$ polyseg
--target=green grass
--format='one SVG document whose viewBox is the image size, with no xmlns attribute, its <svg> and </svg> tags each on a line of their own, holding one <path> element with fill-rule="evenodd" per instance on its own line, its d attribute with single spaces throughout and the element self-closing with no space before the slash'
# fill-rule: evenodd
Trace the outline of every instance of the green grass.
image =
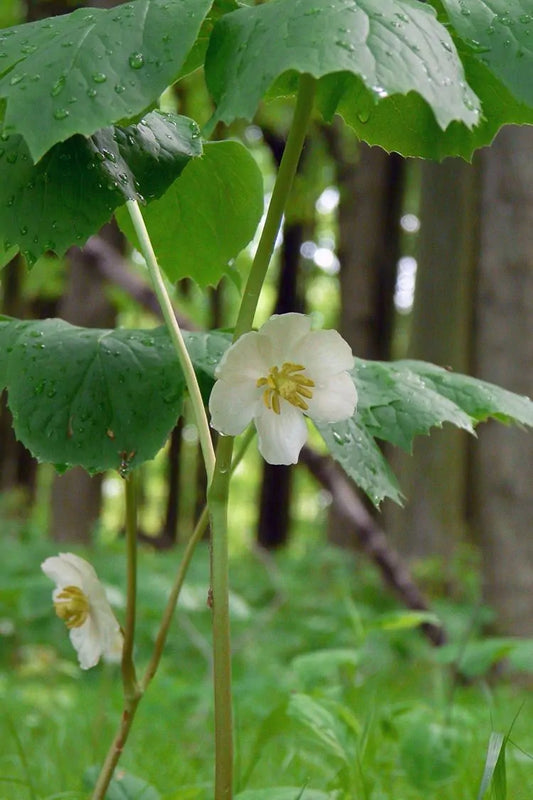
<svg viewBox="0 0 533 800">
<path fill-rule="evenodd" d="M 270 792 L 268 800 L 298 800 L 319 800 L 477 800 L 483 774 L 498 776 L 498 784 L 490 780 L 484 800 L 531 800 L 533 789 L 533 736 L 532 711 L 522 684 L 478 676 L 475 681 L 454 681 L 448 662 L 453 656 L 453 646 L 444 657 L 430 647 L 383 588 L 370 565 L 343 552 L 300 540 L 293 548 L 272 558 L 259 557 L 239 547 L 232 561 L 232 587 L 237 787 L 250 800 L 265 800 L 266 795 L 250 791 L 279 786 L 294 787 L 285 794 Z M 39 571 L 40 561 L 54 550 L 49 542 L 14 537 L 5 541 L 0 590 L 0 742 L 0 800 L 87 798 L 83 775 L 103 759 L 121 711 L 120 676 L 116 667 L 101 666 L 85 674 L 79 670 L 62 623 L 53 614 L 50 599 L 51 585 Z M 210 800 L 213 760 L 209 614 L 207 607 L 207 550 L 204 546 L 195 558 L 159 672 L 142 703 L 120 767 L 150 784 L 164 800 Z M 140 553 L 137 661 L 145 665 L 179 554 Z M 121 605 L 123 554 L 120 543 L 99 547 L 89 556 Z M 491 733 L 507 734 L 518 711 L 506 750 L 506 771 L 484 768 Z M 467 630 L 473 612 L 470 604 L 440 606 L 453 631 Z M 152 799 L 146 791 L 115 796 Z M 389 624 L 394 613 L 402 625 Z"/>
</svg>

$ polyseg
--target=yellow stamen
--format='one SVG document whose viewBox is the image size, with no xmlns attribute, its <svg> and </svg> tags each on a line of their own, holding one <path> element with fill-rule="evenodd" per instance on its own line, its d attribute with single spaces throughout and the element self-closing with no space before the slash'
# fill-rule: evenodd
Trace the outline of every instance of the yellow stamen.
<svg viewBox="0 0 533 800">
<path fill-rule="evenodd" d="M 286 400 L 296 407 L 304 411 L 308 409 L 308 405 L 303 398 L 311 399 L 313 395 L 312 389 L 315 385 L 313 380 L 300 373 L 304 371 L 304 366 L 285 361 L 281 368 L 274 366 L 270 368 L 268 376 L 257 379 L 257 387 L 266 387 L 263 393 L 263 401 L 268 409 L 279 415 L 280 411 L 280 397 Z"/>
<path fill-rule="evenodd" d="M 81 627 L 86 620 L 89 614 L 89 602 L 87 597 L 82 590 L 75 586 L 67 586 L 57 595 L 54 601 L 54 605 L 57 616 L 64 621 L 68 629 Z"/>
</svg>

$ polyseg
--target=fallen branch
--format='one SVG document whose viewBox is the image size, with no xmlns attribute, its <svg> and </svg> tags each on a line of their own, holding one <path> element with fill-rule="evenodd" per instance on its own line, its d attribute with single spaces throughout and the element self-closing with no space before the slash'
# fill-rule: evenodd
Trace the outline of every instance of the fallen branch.
<svg viewBox="0 0 533 800">
<path fill-rule="evenodd" d="M 430 611 L 428 602 L 414 582 L 405 563 L 387 540 L 386 535 L 369 513 L 361 501 L 349 480 L 331 458 L 319 454 L 306 445 L 300 453 L 300 462 L 304 463 L 314 477 L 330 494 L 336 511 L 353 533 L 353 538 L 378 567 L 386 584 L 391 587 L 409 610 Z M 425 622 L 422 627 L 427 638 L 435 645 L 443 645 L 446 640 L 446 634 L 441 626 Z"/>
</svg>

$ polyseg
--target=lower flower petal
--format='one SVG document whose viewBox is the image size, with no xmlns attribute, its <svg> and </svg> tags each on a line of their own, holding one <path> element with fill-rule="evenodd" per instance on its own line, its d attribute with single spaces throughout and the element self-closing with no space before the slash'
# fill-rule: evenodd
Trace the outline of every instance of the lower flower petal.
<svg viewBox="0 0 533 800">
<path fill-rule="evenodd" d="M 306 401 L 308 405 L 307 415 L 313 419 L 326 422 L 335 422 L 347 419 L 353 416 L 357 402 L 357 391 L 350 375 L 346 371 L 330 378 L 322 384 L 313 388 L 313 397 Z"/>
<path fill-rule="evenodd" d="M 262 392 L 254 382 L 248 379 L 231 381 L 218 380 L 212 390 L 209 402 L 209 408 L 211 416 L 211 426 L 224 435 L 237 435 L 245 429 L 252 419 Z"/>
<path fill-rule="evenodd" d="M 80 667 L 85 670 L 94 667 L 98 662 L 102 654 L 102 650 L 101 641 L 94 621 L 90 615 L 86 622 L 80 628 L 71 628 L 70 633 L 71 642 L 77 653 Z"/>
<path fill-rule="evenodd" d="M 307 439 L 307 427 L 302 413 L 285 400 L 281 400 L 280 415 L 266 408 L 262 409 L 255 419 L 258 436 L 258 447 L 264 459 L 270 464 L 285 465 L 297 463 L 300 452 Z"/>
</svg>

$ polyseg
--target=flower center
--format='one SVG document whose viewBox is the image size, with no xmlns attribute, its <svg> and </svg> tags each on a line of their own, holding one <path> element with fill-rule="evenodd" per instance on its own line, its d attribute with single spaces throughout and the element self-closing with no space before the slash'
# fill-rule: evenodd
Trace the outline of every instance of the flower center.
<svg viewBox="0 0 533 800">
<path fill-rule="evenodd" d="M 86 620 L 89 614 L 89 602 L 87 597 L 82 590 L 75 586 L 67 586 L 57 595 L 54 601 L 54 605 L 57 616 L 64 621 L 68 628 L 77 628 L 82 626 Z"/>
<path fill-rule="evenodd" d="M 257 387 L 265 387 L 263 394 L 264 403 L 269 410 L 273 410 L 276 414 L 280 414 L 280 396 L 296 407 L 304 411 L 309 408 L 304 398 L 309 399 L 313 396 L 312 387 L 316 384 L 302 373 L 306 367 L 286 361 L 281 368 L 274 366 L 270 368 L 268 375 L 257 380 Z"/>
</svg>

